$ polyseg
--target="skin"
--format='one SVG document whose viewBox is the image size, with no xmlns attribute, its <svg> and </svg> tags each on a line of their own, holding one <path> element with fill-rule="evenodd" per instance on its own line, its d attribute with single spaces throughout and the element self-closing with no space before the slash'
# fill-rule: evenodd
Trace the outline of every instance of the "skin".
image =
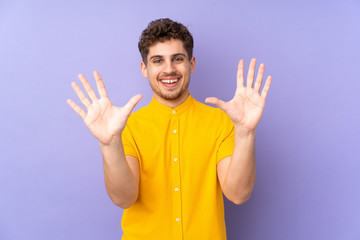
<svg viewBox="0 0 360 240">
<path fill-rule="evenodd" d="M 142 95 L 137 95 L 131 98 L 129 102 L 124 107 L 115 107 L 109 99 L 103 82 L 98 72 L 94 71 L 94 75 L 96 82 L 98 91 L 100 98 L 98 98 L 86 78 L 81 74 L 77 75 L 82 83 L 90 100 L 85 95 L 75 81 L 71 85 L 75 92 L 86 109 L 87 113 L 69 98 L 67 102 L 70 106 L 82 119 L 91 132 L 99 141 L 103 156 L 104 176 L 106 189 L 112 201 L 118 206 L 124 208 L 130 207 L 136 200 L 138 196 L 139 186 L 139 166 L 138 161 L 135 157 L 129 156 L 125 156 L 121 136 L 127 120 L 136 104 L 141 100 Z"/>
<path fill-rule="evenodd" d="M 233 122 L 235 130 L 235 138 L 233 156 L 222 159 L 218 164 L 217 169 L 218 178 L 225 196 L 231 201 L 238 205 L 244 203 L 250 198 L 255 182 L 256 175 L 255 160 L 255 140 L 256 128 L 262 116 L 264 110 L 266 98 L 271 84 L 272 77 L 268 76 L 261 92 L 260 91 L 264 75 L 265 65 L 261 64 L 254 84 L 256 59 L 252 59 L 249 68 L 246 86 L 244 84 L 244 61 L 240 60 L 238 65 L 237 80 L 237 87 L 233 99 L 228 102 L 225 102 L 214 97 L 207 98 L 205 102 L 213 104 L 223 110 L 230 118 Z"/>
<path fill-rule="evenodd" d="M 129 116 L 134 107 L 141 100 L 142 95 L 136 95 L 130 99 L 128 103 L 122 107 L 115 107 L 109 99 L 103 82 L 98 72 L 94 71 L 99 97 L 96 96 L 95 92 L 83 75 L 79 74 L 79 78 L 84 87 L 89 98 L 87 98 L 75 81 L 71 84 L 75 92 L 86 109 L 87 113 L 69 98 L 67 102 L 70 106 L 82 119 L 91 132 L 99 141 L 103 156 L 105 186 L 110 197 L 115 204 L 123 208 L 128 208 L 137 200 L 139 189 L 139 162 L 135 157 L 125 156 L 121 136 Z M 256 60 L 252 59 L 249 68 L 246 87 L 244 85 L 244 61 L 240 60 L 238 67 L 236 92 L 233 99 L 228 102 L 212 97 L 208 98 L 204 101 L 215 105 L 224 111 L 234 123 L 235 133 L 234 151 L 232 156 L 222 159 L 217 165 L 217 174 L 223 192 L 228 199 L 236 204 L 240 204 L 249 199 L 255 183 L 255 139 L 256 127 L 260 120 L 264 110 L 266 97 L 271 83 L 271 76 L 268 77 L 260 94 L 265 65 L 261 64 L 254 84 Z M 157 43 L 150 47 L 147 59 L 148 65 L 141 61 L 141 71 L 143 76 L 149 80 L 155 99 L 161 103 L 173 108 L 183 103 L 189 95 L 189 88 L 190 76 L 195 70 L 195 57 L 189 59 L 181 41 L 172 39 L 161 43 Z M 179 80 L 174 84 L 163 84 L 161 80 Z"/>
<path fill-rule="evenodd" d="M 147 64 L 141 61 L 141 71 L 143 76 L 148 79 L 153 91 L 153 95 L 157 101 L 167 106 L 174 108 L 184 102 L 187 98 L 189 94 L 189 88 L 190 76 L 195 70 L 195 58 L 193 57 L 189 60 L 188 54 L 184 48 L 182 41 L 173 39 L 162 43 L 158 42 L 149 48 L 149 53 L 147 57 Z M 175 87 L 167 87 L 162 84 L 160 80 L 176 80 L 180 79 Z"/>
</svg>

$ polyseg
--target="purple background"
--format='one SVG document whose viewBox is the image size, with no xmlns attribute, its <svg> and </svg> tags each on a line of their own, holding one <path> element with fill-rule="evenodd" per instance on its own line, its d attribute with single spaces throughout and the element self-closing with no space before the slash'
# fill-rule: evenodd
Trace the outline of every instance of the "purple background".
<svg viewBox="0 0 360 240">
<path fill-rule="evenodd" d="M 217 1 L 96 1 L 9 1 L 0 0 L 0 74 L 1 78 L 0 125 L 0 239 L 120 239 L 122 209 L 114 206 L 105 191 L 100 147 L 79 117 L 66 104 L 66 99 L 71 98 L 79 102 L 70 85 L 81 72 L 94 84 L 92 70 L 98 70 L 103 77 L 113 104 L 120 106 L 136 93 L 142 93 L 144 98 L 137 107 L 146 106 L 152 95 L 146 79 L 140 73 L 140 56 L 137 49 L 138 36 L 150 20 L 167 16 L 187 25 L 196 40 L 194 54 L 197 58 L 197 70 L 192 76 L 190 89 L 193 96 L 203 102 L 206 97 L 215 96 L 225 100 L 231 99 L 235 90 L 237 61 L 241 58 L 245 59 L 247 68 L 252 56 L 266 64 L 266 75 L 272 74 L 273 80 L 264 114 L 258 127 L 256 143 L 257 167 L 257 182 L 251 199 L 239 207 L 225 200 L 228 239 L 285 239 L 360 239 L 360 193 L 359 114 L 360 20 L 360 1 Z"/>
</svg>

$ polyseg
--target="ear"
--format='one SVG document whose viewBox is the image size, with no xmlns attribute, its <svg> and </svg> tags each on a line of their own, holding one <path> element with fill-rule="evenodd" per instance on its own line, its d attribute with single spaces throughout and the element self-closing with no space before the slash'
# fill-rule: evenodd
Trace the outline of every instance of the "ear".
<svg viewBox="0 0 360 240">
<path fill-rule="evenodd" d="M 142 60 L 141 65 L 141 71 L 144 78 L 148 78 L 147 67 L 146 65 Z"/>
<path fill-rule="evenodd" d="M 192 74 L 195 70 L 196 60 L 194 56 L 193 55 L 190 61 L 190 70 Z"/>
</svg>

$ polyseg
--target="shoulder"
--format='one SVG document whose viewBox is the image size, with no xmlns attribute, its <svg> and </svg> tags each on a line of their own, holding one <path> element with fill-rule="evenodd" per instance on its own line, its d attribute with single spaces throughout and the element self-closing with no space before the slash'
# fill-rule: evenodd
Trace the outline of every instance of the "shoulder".
<svg viewBox="0 0 360 240">
<path fill-rule="evenodd" d="M 216 129 L 216 131 L 220 133 L 221 132 L 226 134 L 226 135 L 233 130 L 233 122 L 225 112 L 218 108 L 207 105 L 198 101 L 194 101 L 194 115 L 195 115 L 202 119 L 203 125 L 206 126 L 210 125 L 211 126 L 218 126 L 214 128 Z"/>
<path fill-rule="evenodd" d="M 149 106 L 145 106 L 130 114 L 130 115 L 127 121 L 127 127 L 135 127 L 142 123 L 147 122 L 147 118 L 151 117 L 150 111 L 148 107 Z"/>
<path fill-rule="evenodd" d="M 225 112 L 224 113 L 221 109 L 207 105 L 196 100 L 194 100 L 194 111 L 199 114 L 202 114 L 208 117 L 211 117 L 213 121 L 231 121 L 230 119 Z"/>
<path fill-rule="evenodd" d="M 133 111 L 130 115 L 131 118 L 140 118 L 147 115 L 148 113 L 148 106 L 144 106 L 146 107 L 143 107 L 134 112 Z"/>
</svg>

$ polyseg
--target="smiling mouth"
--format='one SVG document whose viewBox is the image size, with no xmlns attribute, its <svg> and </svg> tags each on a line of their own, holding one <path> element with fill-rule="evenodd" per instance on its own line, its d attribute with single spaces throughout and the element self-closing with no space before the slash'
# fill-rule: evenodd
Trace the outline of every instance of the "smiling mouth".
<svg viewBox="0 0 360 240">
<path fill-rule="evenodd" d="M 160 80 L 161 83 L 164 87 L 169 88 L 173 88 L 177 86 L 180 80 L 180 78 L 175 78 L 177 79 L 172 78 L 174 79 L 164 79 Z"/>
<path fill-rule="evenodd" d="M 175 83 L 179 81 L 179 79 L 174 79 L 170 80 L 161 80 L 162 83 L 171 84 L 171 83 Z"/>
</svg>

